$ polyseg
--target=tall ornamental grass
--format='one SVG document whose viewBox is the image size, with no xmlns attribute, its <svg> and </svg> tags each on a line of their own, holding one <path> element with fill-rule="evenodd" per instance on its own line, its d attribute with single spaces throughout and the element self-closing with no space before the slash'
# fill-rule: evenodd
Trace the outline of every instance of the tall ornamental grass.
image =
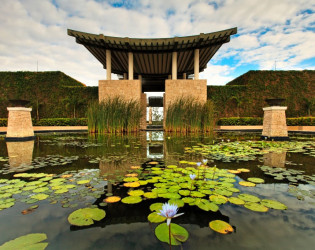
<svg viewBox="0 0 315 250">
<path fill-rule="evenodd" d="M 135 132 L 140 129 L 140 120 L 143 114 L 141 107 L 139 102 L 135 101 L 126 101 L 118 97 L 113 98 L 109 98 L 100 103 L 96 102 L 91 103 L 88 108 L 87 114 L 88 120 L 88 127 L 89 133 L 97 133 L 101 134 L 108 133 L 124 133 Z"/>
<path fill-rule="evenodd" d="M 215 124 L 215 118 L 214 105 L 212 101 L 208 100 L 205 104 L 201 104 L 197 101 L 191 98 L 187 97 L 181 97 L 169 105 L 169 106 L 166 112 L 165 131 L 170 132 L 178 132 L 182 133 L 195 132 L 212 132 Z"/>
</svg>

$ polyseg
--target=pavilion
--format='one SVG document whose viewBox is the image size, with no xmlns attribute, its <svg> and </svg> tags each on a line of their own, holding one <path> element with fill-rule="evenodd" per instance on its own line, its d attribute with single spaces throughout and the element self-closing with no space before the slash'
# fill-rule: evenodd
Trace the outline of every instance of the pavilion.
<svg viewBox="0 0 315 250">
<path fill-rule="evenodd" d="M 237 28 L 228 29 L 216 32 L 191 36 L 181 37 L 150 39 L 105 36 L 102 34 L 97 35 L 68 29 L 68 35 L 76 38 L 76 42 L 82 45 L 96 57 L 107 71 L 107 79 L 99 81 L 99 102 L 109 97 L 119 96 L 127 100 L 138 100 L 145 109 L 147 106 L 146 92 L 165 92 L 163 101 L 164 105 L 164 113 L 170 103 L 180 97 L 189 96 L 202 103 L 205 103 L 207 99 L 207 81 L 199 78 L 199 72 L 202 72 L 207 66 L 207 64 L 223 44 L 230 42 L 230 36 L 237 33 Z M 119 74 L 119 80 L 111 80 L 111 73 Z M 146 123 L 145 115 L 141 125 L 141 129 L 145 129 Z"/>
</svg>

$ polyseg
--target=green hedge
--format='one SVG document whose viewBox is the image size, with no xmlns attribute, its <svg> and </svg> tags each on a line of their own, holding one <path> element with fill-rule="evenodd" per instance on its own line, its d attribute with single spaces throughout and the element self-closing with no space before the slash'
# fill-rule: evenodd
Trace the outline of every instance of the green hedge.
<svg viewBox="0 0 315 250">
<path fill-rule="evenodd" d="M 258 117 L 230 117 L 228 118 L 220 118 L 217 123 L 217 125 L 226 126 L 233 126 L 242 125 L 244 126 L 249 125 L 247 126 L 254 125 L 262 125 L 263 123 L 263 119 Z M 287 126 L 315 126 L 315 117 L 300 117 L 298 118 L 287 118 Z"/>
<path fill-rule="evenodd" d="M 7 125 L 7 118 L 0 118 L 0 127 L 6 127 Z"/>
<path fill-rule="evenodd" d="M 231 126 L 242 125 L 262 125 L 263 123 L 263 119 L 259 117 L 231 117 L 227 118 L 220 118 L 217 123 L 217 125 Z"/>
<path fill-rule="evenodd" d="M 290 126 L 315 126 L 315 117 L 301 117 L 297 118 L 287 118 L 287 125 Z"/>
<path fill-rule="evenodd" d="M 47 118 L 37 121 L 33 119 L 33 126 L 87 126 L 87 118 Z M 0 118 L 0 127 L 6 127 L 7 125 L 7 118 Z"/>
</svg>

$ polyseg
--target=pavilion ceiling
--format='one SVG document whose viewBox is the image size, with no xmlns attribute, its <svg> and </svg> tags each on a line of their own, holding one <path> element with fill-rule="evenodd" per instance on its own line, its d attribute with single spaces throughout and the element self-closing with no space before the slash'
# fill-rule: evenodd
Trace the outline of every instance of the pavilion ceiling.
<svg viewBox="0 0 315 250">
<path fill-rule="evenodd" d="M 237 33 L 237 27 L 225 30 L 206 34 L 202 33 L 199 35 L 182 37 L 151 39 L 127 38 L 105 36 L 102 34 L 97 35 L 68 29 L 68 35 L 76 38 L 76 42 L 86 47 L 102 64 L 106 70 L 106 50 L 111 50 L 112 64 L 112 73 L 121 74 L 128 72 L 128 52 L 133 52 L 134 60 L 134 71 L 135 75 L 140 75 L 151 78 L 158 77 L 166 77 L 171 74 L 172 68 L 172 52 L 176 51 L 178 54 L 177 62 L 178 68 L 178 76 L 184 73 L 191 74 L 194 72 L 194 50 L 198 48 L 200 60 L 200 72 L 205 69 L 209 61 L 223 44 L 230 41 L 230 36 Z"/>
</svg>

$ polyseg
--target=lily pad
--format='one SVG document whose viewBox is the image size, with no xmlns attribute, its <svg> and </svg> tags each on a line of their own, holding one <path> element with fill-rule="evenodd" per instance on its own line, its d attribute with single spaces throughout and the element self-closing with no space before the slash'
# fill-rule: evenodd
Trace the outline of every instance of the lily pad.
<svg viewBox="0 0 315 250">
<path fill-rule="evenodd" d="M 165 223 L 161 223 L 163 224 L 158 225 L 155 230 L 155 234 L 156 236 L 159 240 L 168 244 L 175 245 L 179 245 L 187 240 L 189 235 L 188 231 L 184 228 L 176 224 L 172 223 L 170 224 L 171 232 L 171 239 L 169 236 L 169 226 Z"/>
<path fill-rule="evenodd" d="M 234 230 L 232 226 L 226 222 L 219 220 L 214 220 L 209 223 L 209 227 L 213 230 L 219 233 L 224 234 L 232 233 Z"/>
<path fill-rule="evenodd" d="M 19 237 L 13 240 L 7 242 L 0 246 L 0 249 L 4 250 L 7 249 L 34 249 L 39 250 L 44 249 L 47 247 L 48 243 L 46 242 L 41 242 L 47 239 L 47 235 L 43 233 L 33 233 L 35 234 L 30 234 Z"/>
<path fill-rule="evenodd" d="M 246 179 L 250 182 L 258 184 L 266 182 L 264 180 L 264 179 L 252 177 L 250 178 Z"/>
<path fill-rule="evenodd" d="M 140 196 L 144 194 L 144 191 L 142 190 L 132 190 L 127 193 L 131 196 Z"/>
<path fill-rule="evenodd" d="M 287 206 L 282 203 L 278 201 L 273 200 L 263 199 L 261 202 L 261 204 L 269 208 L 281 210 L 283 210 L 287 209 Z"/>
<path fill-rule="evenodd" d="M 262 212 L 267 212 L 268 210 L 268 208 L 263 205 L 262 205 L 258 203 L 252 202 L 248 202 L 250 203 L 247 203 L 243 206 L 246 207 L 248 209 L 253 210 L 251 211 Z"/>
<path fill-rule="evenodd" d="M 240 205 L 244 205 L 245 203 L 245 201 L 239 198 L 235 197 L 232 197 L 228 198 L 228 201 L 233 204 Z"/>
<path fill-rule="evenodd" d="M 149 199 L 153 199 L 158 197 L 159 196 L 155 193 L 151 192 L 146 192 L 142 195 L 145 197 Z"/>
<path fill-rule="evenodd" d="M 33 199 L 40 200 L 44 200 L 48 198 L 50 196 L 46 194 L 37 194 L 30 197 Z"/>
<path fill-rule="evenodd" d="M 256 185 L 256 184 L 251 182 L 245 181 L 240 181 L 239 184 L 243 186 L 250 187 L 255 187 Z"/>
<path fill-rule="evenodd" d="M 129 204 L 133 204 L 140 203 L 142 200 L 143 199 L 139 196 L 129 196 L 124 198 L 120 201 L 123 203 Z"/>
<path fill-rule="evenodd" d="M 239 198 L 245 201 L 246 202 L 259 202 L 260 200 L 261 199 L 253 195 L 249 194 L 239 194 L 238 197 Z"/>
<path fill-rule="evenodd" d="M 219 208 L 216 204 L 211 202 L 207 200 L 201 199 L 203 200 L 201 200 L 197 202 L 196 200 L 195 204 L 201 209 L 205 211 L 211 211 L 216 212 L 220 209 Z"/>
<path fill-rule="evenodd" d="M 166 220 L 166 217 L 164 217 L 160 215 L 156 212 L 154 212 L 148 215 L 148 220 L 152 223 L 158 223 L 162 222 Z"/>
<path fill-rule="evenodd" d="M 105 211 L 101 209 L 97 208 L 82 208 L 84 209 L 79 209 L 71 213 L 68 218 L 68 222 L 72 225 L 79 226 L 86 226 L 94 224 L 94 221 L 99 221 L 103 219 L 106 215 Z"/>
<path fill-rule="evenodd" d="M 139 187 L 140 185 L 140 183 L 138 182 L 129 182 L 122 184 L 126 187 Z"/>
<path fill-rule="evenodd" d="M 109 196 L 111 197 L 107 197 L 104 201 L 107 203 L 113 203 L 118 202 L 122 199 L 118 196 Z"/>
</svg>

